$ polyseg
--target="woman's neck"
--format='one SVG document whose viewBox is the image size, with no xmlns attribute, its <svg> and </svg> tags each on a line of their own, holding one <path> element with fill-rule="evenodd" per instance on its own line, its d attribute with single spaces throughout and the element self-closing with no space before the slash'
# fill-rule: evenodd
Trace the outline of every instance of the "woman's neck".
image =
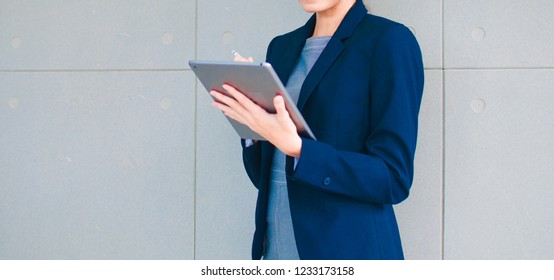
<svg viewBox="0 0 554 280">
<path fill-rule="evenodd" d="M 328 36 L 332 36 L 335 32 L 339 26 L 345 16 L 353 5 L 355 4 L 356 0 L 344 0 L 337 3 L 337 4 L 330 8 L 326 10 L 322 11 L 316 13 L 316 25 L 314 30 L 313 37 Z"/>
</svg>

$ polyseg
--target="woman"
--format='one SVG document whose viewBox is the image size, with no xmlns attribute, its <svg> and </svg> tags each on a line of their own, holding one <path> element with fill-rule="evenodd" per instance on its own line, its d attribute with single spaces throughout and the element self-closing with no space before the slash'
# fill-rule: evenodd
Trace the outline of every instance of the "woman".
<svg viewBox="0 0 554 280">
<path fill-rule="evenodd" d="M 243 139 L 243 161 L 249 177 L 258 190 L 255 231 L 252 252 L 252 259 L 402 259 L 403 255 L 399 232 L 392 205 L 403 201 L 408 195 L 413 176 L 413 159 L 416 145 L 417 123 L 423 88 L 423 68 L 420 49 L 412 33 L 404 25 L 369 14 L 361 0 L 298 0 L 303 9 L 314 14 L 303 27 L 273 39 L 268 47 L 266 61 L 271 63 L 315 135 L 318 141 L 300 137 L 286 110 L 281 95 L 274 98 L 277 114 L 269 114 L 228 84 L 223 87 L 234 99 L 214 91 L 210 92 L 217 101 L 213 105 L 228 116 L 248 126 L 267 140 L 254 142 Z"/>
</svg>

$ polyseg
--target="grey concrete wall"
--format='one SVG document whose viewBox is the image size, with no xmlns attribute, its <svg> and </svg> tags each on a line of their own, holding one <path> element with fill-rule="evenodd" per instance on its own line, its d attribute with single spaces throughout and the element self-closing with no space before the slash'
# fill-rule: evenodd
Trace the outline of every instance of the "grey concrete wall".
<svg viewBox="0 0 554 280">
<path fill-rule="evenodd" d="M 0 0 L 0 259 L 249 259 L 255 193 L 242 168 L 238 138 L 223 116 L 209 105 L 209 98 L 188 67 L 188 59 L 231 59 L 232 49 L 261 61 L 270 38 L 302 25 L 308 17 L 294 0 L 266 1 L 197 0 L 37 1 Z M 550 0 L 511 1 L 443 0 L 371 0 L 372 12 L 404 23 L 416 34 L 424 53 L 426 81 L 416 159 L 416 175 L 410 198 L 396 207 L 407 259 L 549 259 L 554 257 L 553 157 L 554 119 L 554 23 L 551 17 L 554 5 Z"/>
</svg>

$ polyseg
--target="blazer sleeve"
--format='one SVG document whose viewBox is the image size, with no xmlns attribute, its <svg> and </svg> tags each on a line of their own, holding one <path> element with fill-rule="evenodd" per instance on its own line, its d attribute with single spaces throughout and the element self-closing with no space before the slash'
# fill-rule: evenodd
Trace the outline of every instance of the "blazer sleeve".
<svg viewBox="0 0 554 280">
<path fill-rule="evenodd" d="M 295 170 L 288 166 L 287 171 L 290 180 L 303 182 L 298 187 L 312 187 L 322 191 L 331 192 L 367 202 L 383 204 L 395 204 L 401 202 L 408 196 L 413 178 L 413 163 L 416 144 L 418 116 L 423 89 L 423 67 L 421 53 L 416 40 L 411 31 L 401 24 L 386 30 L 379 38 L 372 55 L 369 93 L 370 95 L 370 128 L 364 144 L 364 153 L 341 151 L 328 144 L 303 138 L 300 158 Z"/>
<path fill-rule="evenodd" d="M 259 181 L 260 177 L 261 163 L 261 141 L 258 141 L 247 147 L 244 139 L 241 139 L 241 145 L 243 150 L 242 154 L 243 162 L 246 172 L 249 178 L 255 187 L 258 188 Z"/>
</svg>

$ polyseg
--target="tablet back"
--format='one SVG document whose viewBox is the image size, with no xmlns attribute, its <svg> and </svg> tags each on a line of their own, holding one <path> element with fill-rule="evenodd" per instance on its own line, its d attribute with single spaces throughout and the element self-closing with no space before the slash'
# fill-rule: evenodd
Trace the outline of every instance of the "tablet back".
<svg viewBox="0 0 554 280">
<path fill-rule="evenodd" d="M 273 98 L 280 93 L 284 97 L 287 109 L 301 136 L 309 137 L 315 140 L 315 137 L 311 131 L 270 64 L 268 63 L 251 63 L 219 61 L 204 61 L 192 60 L 188 63 L 202 84 L 208 92 L 213 89 L 225 93 L 222 87 L 223 83 L 231 85 L 246 95 L 256 103 L 271 113 L 275 113 L 275 109 L 273 105 Z M 240 137 L 245 139 L 264 140 L 265 139 L 247 127 L 228 117 L 227 118 Z"/>
</svg>

